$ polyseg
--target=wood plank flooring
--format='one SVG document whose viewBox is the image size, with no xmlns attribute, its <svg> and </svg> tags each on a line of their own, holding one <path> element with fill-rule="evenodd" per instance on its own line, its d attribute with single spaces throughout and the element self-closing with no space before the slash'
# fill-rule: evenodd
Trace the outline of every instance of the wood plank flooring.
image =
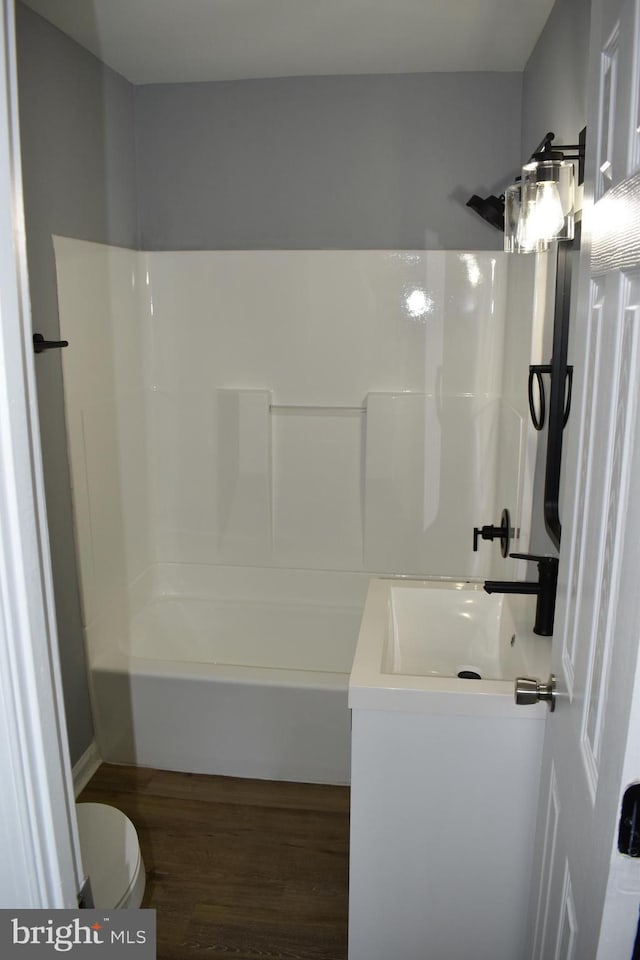
<svg viewBox="0 0 640 960">
<path fill-rule="evenodd" d="M 157 910 L 157 960 L 347 960 L 349 790 L 345 787 L 235 779 L 103 764 L 77 800 L 109 803 L 124 811 L 136 826 L 148 875 L 143 905 Z"/>
</svg>

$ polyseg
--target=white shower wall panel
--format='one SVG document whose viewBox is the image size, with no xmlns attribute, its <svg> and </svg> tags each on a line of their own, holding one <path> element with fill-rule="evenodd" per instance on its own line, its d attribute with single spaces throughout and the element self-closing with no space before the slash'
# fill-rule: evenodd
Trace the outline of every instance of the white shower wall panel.
<svg viewBox="0 0 640 960">
<path fill-rule="evenodd" d="M 496 433 L 486 422 L 501 387 L 507 263 L 495 253 L 362 251 L 241 251 L 144 254 L 152 305 L 151 510 L 157 561 L 254 563 L 288 567 L 433 573 L 445 559 L 442 574 L 481 575 L 490 558 L 473 556 L 469 548 L 472 526 L 494 512 L 483 491 L 495 479 Z M 368 419 L 367 396 L 375 391 L 422 396 L 452 423 L 450 412 L 458 400 L 454 430 L 466 439 L 455 450 L 448 433 L 443 447 L 436 413 L 431 433 L 418 437 L 419 458 L 427 449 L 431 472 L 439 470 L 447 500 L 458 502 L 458 532 L 443 537 L 437 524 L 430 533 L 427 568 L 417 565 L 424 542 L 424 513 L 407 515 L 402 530 L 423 531 L 403 550 L 382 554 L 367 548 L 365 530 L 376 526 L 387 506 L 371 494 L 366 473 L 367 443 L 380 443 Z M 221 408 L 234 393 L 244 416 L 238 416 L 236 435 Z M 254 451 L 254 464 L 242 466 L 239 450 Z M 258 396 L 268 397 L 263 417 L 256 406 Z M 474 397 L 486 410 L 480 427 Z M 428 508 L 441 518 L 444 506 L 438 502 Z M 407 464 L 392 465 L 397 475 Z"/>
<path fill-rule="evenodd" d="M 56 238 L 61 327 L 72 346 L 63 355 L 73 479 L 87 621 L 111 602 L 151 563 L 226 564 L 480 577 L 488 573 L 492 548 L 471 552 L 472 526 L 497 520 L 495 496 L 499 444 L 507 274 L 504 255 L 485 252 L 363 251 L 274 251 L 145 253 Z M 516 508 L 522 457 L 517 449 L 505 496 Z"/>
<path fill-rule="evenodd" d="M 363 500 L 362 481 L 363 423 L 364 411 L 353 410 L 294 409 L 275 411 L 272 416 L 272 432 L 274 468 L 273 563 L 278 566 L 346 570 L 361 570 L 363 563 L 363 545 L 362 522 Z"/>
<path fill-rule="evenodd" d="M 138 252 L 56 237 L 54 241 L 57 267 L 59 311 L 62 334 L 71 344 L 62 354 L 67 421 L 68 454 L 70 460 L 84 622 L 89 624 L 112 607 L 126 608 L 126 592 L 130 583 L 152 563 L 149 500 L 149 454 L 145 380 L 148 300 Z"/>
<path fill-rule="evenodd" d="M 506 259 L 496 252 L 400 251 L 210 251 L 145 254 L 153 306 L 153 388 L 173 392 L 192 391 L 199 383 L 239 389 L 270 388 L 275 403 L 308 405 L 361 404 L 368 392 L 396 391 L 495 394 L 501 382 L 506 288 Z"/>
<path fill-rule="evenodd" d="M 404 393 L 400 394 L 372 394 L 368 397 L 365 473 L 365 567 L 370 570 L 398 571 L 403 573 L 454 577 L 464 562 L 466 577 L 479 577 L 485 574 L 489 551 L 472 552 L 472 532 L 480 517 L 492 517 L 496 483 L 496 455 L 502 403 L 496 398 L 466 396 L 438 397 Z"/>
<path fill-rule="evenodd" d="M 178 560 L 194 562 L 218 562 L 218 493 L 216 483 L 216 440 L 217 408 L 215 391 L 205 389 L 181 394 L 152 389 L 147 396 L 149 429 L 150 486 L 147 506 L 150 516 L 154 562 Z"/>
</svg>

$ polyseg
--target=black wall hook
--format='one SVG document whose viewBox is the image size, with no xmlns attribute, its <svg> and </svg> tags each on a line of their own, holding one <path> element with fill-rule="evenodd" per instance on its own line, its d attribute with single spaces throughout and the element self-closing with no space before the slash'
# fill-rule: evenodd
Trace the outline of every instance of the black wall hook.
<svg viewBox="0 0 640 960">
<path fill-rule="evenodd" d="M 37 354 L 49 349 L 57 349 L 67 347 L 69 344 L 67 340 L 55 341 L 49 341 L 44 339 L 43 335 L 36 333 L 32 337 L 33 341 L 34 351 Z"/>
</svg>

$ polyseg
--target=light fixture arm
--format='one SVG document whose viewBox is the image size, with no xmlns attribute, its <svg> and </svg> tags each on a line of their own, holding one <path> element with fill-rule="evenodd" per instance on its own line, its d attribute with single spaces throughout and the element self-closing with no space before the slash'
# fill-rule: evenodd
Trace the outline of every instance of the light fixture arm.
<svg viewBox="0 0 640 960">
<path fill-rule="evenodd" d="M 533 152 L 530 159 L 532 159 L 537 154 L 543 152 L 547 152 L 551 148 L 551 144 L 555 137 L 555 132 L 548 132 Z"/>
<path fill-rule="evenodd" d="M 554 144 L 555 133 L 549 131 L 536 148 L 531 156 L 530 161 L 538 161 L 547 159 L 572 160 L 578 161 L 578 184 L 584 183 L 584 170 L 586 135 L 586 127 L 580 131 L 578 144 Z"/>
</svg>

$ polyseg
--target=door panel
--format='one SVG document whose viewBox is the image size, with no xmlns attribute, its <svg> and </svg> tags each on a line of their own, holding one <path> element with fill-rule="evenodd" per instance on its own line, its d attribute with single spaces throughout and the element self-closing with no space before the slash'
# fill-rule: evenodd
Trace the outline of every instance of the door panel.
<svg viewBox="0 0 640 960">
<path fill-rule="evenodd" d="M 13 1 L 0 0 L 0 727 L 0 908 L 74 908 L 82 875 L 56 641 L 52 581 L 44 501 L 44 485 L 40 458 L 22 210 Z"/>
<path fill-rule="evenodd" d="M 593 4 L 586 196 L 577 308 L 572 312 L 569 362 L 573 363 L 577 398 L 567 427 L 563 515 L 566 519 L 561 547 L 557 610 L 552 663 L 558 682 L 557 708 L 547 723 L 528 941 L 524 956 L 533 960 L 578 957 L 582 960 L 623 960 L 632 956 L 640 894 L 640 863 L 618 853 L 616 846 L 617 824 L 622 796 L 630 777 L 640 780 L 640 734 L 632 720 L 640 714 L 640 681 L 638 677 L 638 642 L 640 638 L 640 592 L 636 583 L 640 549 L 640 509 L 630 491 L 640 490 L 640 441 L 638 437 L 640 286 L 640 213 L 638 55 L 638 0 L 596 0 Z"/>
<path fill-rule="evenodd" d="M 555 924 L 552 915 L 554 903 L 558 902 L 557 894 L 554 899 L 554 887 L 552 873 L 557 860 L 556 854 L 557 848 L 559 813 L 559 802 L 556 771 L 552 760 L 551 766 L 545 819 L 543 833 L 543 855 L 538 892 L 532 956 L 534 960 L 542 960 L 546 956 L 545 951 L 548 930 L 557 927 L 557 918 Z"/>
<path fill-rule="evenodd" d="M 576 530 L 576 538 L 569 565 L 566 618 L 565 627 L 561 637 L 562 647 L 562 662 L 567 693 L 571 700 L 573 695 L 578 644 L 577 614 L 583 593 L 588 569 L 582 558 L 587 555 L 587 527 L 579 523 L 579 518 L 584 516 L 585 506 L 590 490 L 591 467 L 590 454 L 593 449 L 592 433 L 598 394 L 592 389 L 583 400 L 583 434 L 578 455 L 579 468 L 574 493 L 574 508 L 572 516 L 572 529 Z M 591 286 L 590 309 L 587 320 L 586 337 L 587 348 L 584 365 L 584 384 L 594 384 L 596 363 L 599 355 L 602 329 L 602 314 L 605 292 L 603 283 L 594 280 Z"/>
</svg>

